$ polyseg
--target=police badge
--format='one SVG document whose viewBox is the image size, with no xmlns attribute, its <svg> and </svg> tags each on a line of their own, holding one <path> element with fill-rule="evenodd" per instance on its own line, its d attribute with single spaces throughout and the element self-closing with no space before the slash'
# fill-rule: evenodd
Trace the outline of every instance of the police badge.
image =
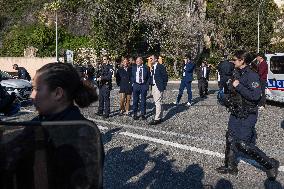
<svg viewBox="0 0 284 189">
<path fill-rule="evenodd" d="M 259 88 L 260 86 L 261 85 L 257 82 L 252 82 L 252 87 L 255 88 Z"/>
</svg>

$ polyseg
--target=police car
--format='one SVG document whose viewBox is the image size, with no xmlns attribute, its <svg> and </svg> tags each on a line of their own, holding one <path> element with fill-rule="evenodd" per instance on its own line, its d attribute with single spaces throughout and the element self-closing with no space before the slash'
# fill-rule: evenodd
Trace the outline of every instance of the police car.
<svg viewBox="0 0 284 189">
<path fill-rule="evenodd" d="M 4 86 L 6 90 L 10 95 L 13 91 L 14 92 L 20 101 L 25 101 L 29 99 L 32 91 L 32 86 L 30 82 L 26 80 L 20 79 L 15 79 L 10 75 L 7 73 L 3 71 L 0 71 L 0 78 L 2 78 L 1 85 L 3 88 Z"/>
<path fill-rule="evenodd" d="M 268 85 L 266 91 L 266 97 L 268 100 L 280 102 L 284 102 L 284 53 L 277 53 L 273 54 L 267 54 L 265 55 L 267 59 L 268 69 L 268 82 L 267 80 Z"/>
</svg>

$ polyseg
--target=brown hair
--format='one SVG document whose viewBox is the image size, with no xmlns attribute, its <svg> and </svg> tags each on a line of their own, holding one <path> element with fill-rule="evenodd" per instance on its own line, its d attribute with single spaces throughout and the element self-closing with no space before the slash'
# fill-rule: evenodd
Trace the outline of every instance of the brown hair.
<svg viewBox="0 0 284 189">
<path fill-rule="evenodd" d="M 74 67 L 70 64 L 64 63 L 50 63 L 45 65 L 38 70 L 37 70 L 36 74 L 38 74 L 48 86 L 50 90 L 54 90 L 58 87 L 61 87 L 65 92 L 65 94 L 68 100 L 73 101 L 80 107 L 83 108 L 88 106 L 92 103 L 98 100 L 98 96 L 95 87 L 91 85 L 91 83 L 87 81 L 81 80 L 78 73 Z"/>
</svg>

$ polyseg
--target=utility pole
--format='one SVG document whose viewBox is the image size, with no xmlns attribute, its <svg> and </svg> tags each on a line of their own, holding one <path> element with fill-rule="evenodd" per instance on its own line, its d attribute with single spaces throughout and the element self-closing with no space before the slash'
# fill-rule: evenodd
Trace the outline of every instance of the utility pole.
<svg viewBox="0 0 284 189">
<path fill-rule="evenodd" d="M 56 30 L 56 62 L 60 62 L 58 60 L 58 21 L 57 12 L 57 8 L 56 10 L 56 20 L 55 24 Z"/>
<path fill-rule="evenodd" d="M 257 53 L 259 53 L 260 45 L 260 11 L 261 5 L 263 2 L 263 0 L 260 0 L 260 2 L 258 8 L 258 20 L 257 24 L 258 28 L 257 27 L 258 32 L 257 41 L 258 39 L 257 46 Z"/>
</svg>

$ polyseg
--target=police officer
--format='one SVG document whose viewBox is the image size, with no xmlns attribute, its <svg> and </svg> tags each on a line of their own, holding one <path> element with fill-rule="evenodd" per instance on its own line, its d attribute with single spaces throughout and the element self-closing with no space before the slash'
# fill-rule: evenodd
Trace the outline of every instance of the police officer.
<svg viewBox="0 0 284 189">
<path fill-rule="evenodd" d="M 14 64 L 13 67 L 13 69 L 18 71 L 18 79 L 22 79 L 30 81 L 31 79 L 30 75 L 29 74 L 25 68 L 24 67 L 20 67 L 16 64 Z"/>
<path fill-rule="evenodd" d="M 258 113 L 257 105 L 261 95 L 260 80 L 258 74 L 251 70 L 248 65 L 254 59 L 251 54 L 241 50 L 236 52 L 234 58 L 235 71 L 234 76 L 230 81 L 229 92 L 226 96 L 227 96 L 225 104 L 231 112 L 228 125 L 228 130 L 226 136 L 225 165 L 217 168 L 217 172 L 224 174 L 231 174 L 236 175 L 238 171 L 236 159 L 239 152 L 249 157 L 259 163 L 263 167 L 266 172 L 267 176 L 270 180 L 275 180 L 278 173 L 279 162 L 272 158 L 270 158 L 255 145 L 256 136 L 255 125 L 257 121 Z"/>
<path fill-rule="evenodd" d="M 103 59 L 102 64 L 99 70 L 98 71 L 97 80 L 99 91 L 99 105 L 97 115 L 102 116 L 103 116 L 103 112 L 105 113 L 104 116 L 104 118 L 109 118 L 110 110 L 110 92 L 112 88 L 112 81 L 113 69 L 111 65 L 109 64 L 109 60 L 107 56 L 104 56 Z"/>
<path fill-rule="evenodd" d="M 227 53 L 224 53 L 224 60 L 220 62 L 217 68 L 218 70 L 219 76 L 220 78 L 218 83 L 220 91 L 221 90 L 225 89 L 224 88 L 224 86 L 226 91 L 226 85 L 227 81 L 231 78 L 234 68 L 234 64 L 233 63 L 228 61 L 227 57 L 228 57 Z"/>
</svg>

